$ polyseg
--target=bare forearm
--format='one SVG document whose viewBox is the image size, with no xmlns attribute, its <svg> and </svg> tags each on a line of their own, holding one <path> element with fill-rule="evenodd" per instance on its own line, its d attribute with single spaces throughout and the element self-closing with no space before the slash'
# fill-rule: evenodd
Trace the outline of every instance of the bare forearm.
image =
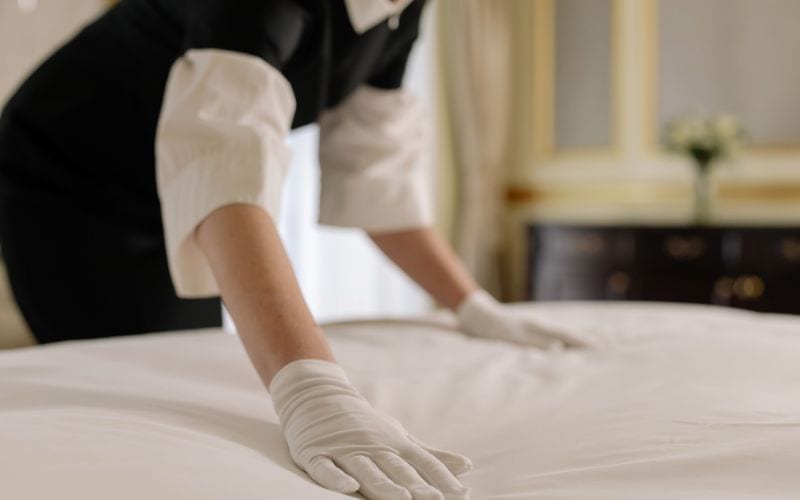
<svg viewBox="0 0 800 500">
<path fill-rule="evenodd" d="M 434 230 L 426 228 L 392 233 L 370 234 L 371 238 L 382 251 L 390 259 L 435 299 L 443 305 L 454 310 L 468 295 L 479 287 L 451 248 Z"/>
<path fill-rule="evenodd" d="M 299 359 L 319 359 L 334 361 L 326 340 L 307 307 L 273 221 L 261 208 L 248 205 L 230 205 L 214 211 L 199 226 L 195 235 L 199 246 L 208 259 L 225 303 L 233 318 L 247 352 L 264 383 L 268 385 L 275 373 L 290 362 Z"/>
</svg>

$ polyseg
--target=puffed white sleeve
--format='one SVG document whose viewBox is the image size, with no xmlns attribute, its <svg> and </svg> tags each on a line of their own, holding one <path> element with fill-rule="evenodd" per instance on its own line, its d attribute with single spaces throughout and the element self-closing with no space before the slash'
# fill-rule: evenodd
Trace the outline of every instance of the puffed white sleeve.
<svg viewBox="0 0 800 500">
<path fill-rule="evenodd" d="M 170 271 L 177 294 L 182 297 L 202 297 L 219 295 L 219 291 L 207 260 L 195 242 L 194 233 L 198 225 L 216 209 L 232 204 L 251 204 L 261 207 L 274 219 L 278 218 L 284 180 L 291 161 L 291 152 L 286 142 L 295 110 L 295 99 L 290 85 L 283 75 L 262 58 L 237 52 L 214 49 L 189 50 L 173 65 L 167 85 L 156 137 L 156 174 Z"/>
<path fill-rule="evenodd" d="M 328 225 L 360 228 L 373 232 L 386 232 L 427 227 L 433 224 L 429 163 L 429 125 L 422 104 L 413 94 L 402 88 L 386 89 L 363 85 L 337 106 L 324 112 L 319 118 L 320 132 L 319 152 L 321 173 L 319 222 Z"/>
</svg>

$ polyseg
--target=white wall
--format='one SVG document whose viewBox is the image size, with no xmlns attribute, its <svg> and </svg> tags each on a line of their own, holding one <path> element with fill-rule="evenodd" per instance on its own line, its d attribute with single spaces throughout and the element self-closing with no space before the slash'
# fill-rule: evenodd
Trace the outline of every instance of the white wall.
<svg viewBox="0 0 800 500">
<path fill-rule="evenodd" d="M 108 0 L 0 0 L 0 103 L 4 103 L 21 79 L 31 71 L 39 61 L 48 55 L 52 50 L 78 30 L 83 25 L 108 6 Z"/>
</svg>

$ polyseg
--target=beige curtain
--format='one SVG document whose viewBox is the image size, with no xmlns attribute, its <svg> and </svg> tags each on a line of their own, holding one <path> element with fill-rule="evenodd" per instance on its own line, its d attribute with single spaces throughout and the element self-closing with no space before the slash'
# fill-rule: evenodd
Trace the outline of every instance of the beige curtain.
<svg viewBox="0 0 800 500">
<path fill-rule="evenodd" d="M 455 215 L 452 222 L 453 237 L 458 252 L 481 284 L 496 295 L 501 296 L 500 258 L 502 251 L 505 180 L 508 168 L 513 99 L 512 44 L 514 21 L 513 3 L 506 0 L 440 0 L 438 5 L 440 40 L 440 67 L 443 79 L 444 125 L 447 129 L 442 135 L 449 138 L 450 158 L 454 168 Z"/>
</svg>

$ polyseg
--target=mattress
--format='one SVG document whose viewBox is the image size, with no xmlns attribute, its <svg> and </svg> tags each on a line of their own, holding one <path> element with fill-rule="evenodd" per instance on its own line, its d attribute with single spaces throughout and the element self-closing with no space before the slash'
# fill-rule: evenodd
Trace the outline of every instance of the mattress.
<svg viewBox="0 0 800 500">
<path fill-rule="evenodd" d="M 452 329 L 448 317 L 409 321 L 365 321 L 325 326 L 336 355 L 354 383 L 374 405 L 400 419 L 420 440 L 470 456 L 476 468 L 462 477 L 475 499 L 800 499 L 800 317 L 762 315 L 711 307 L 670 305 L 565 303 L 519 306 L 525 313 L 591 336 L 597 347 L 583 351 L 546 351 L 466 338 Z M 0 496 L 4 499 L 239 499 L 338 499 L 347 497 L 321 489 L 292 464 L 267 393 L 250 366 L 237 338 L 212 330 L 65 343 L 0 353 Z"/>
</svg>

